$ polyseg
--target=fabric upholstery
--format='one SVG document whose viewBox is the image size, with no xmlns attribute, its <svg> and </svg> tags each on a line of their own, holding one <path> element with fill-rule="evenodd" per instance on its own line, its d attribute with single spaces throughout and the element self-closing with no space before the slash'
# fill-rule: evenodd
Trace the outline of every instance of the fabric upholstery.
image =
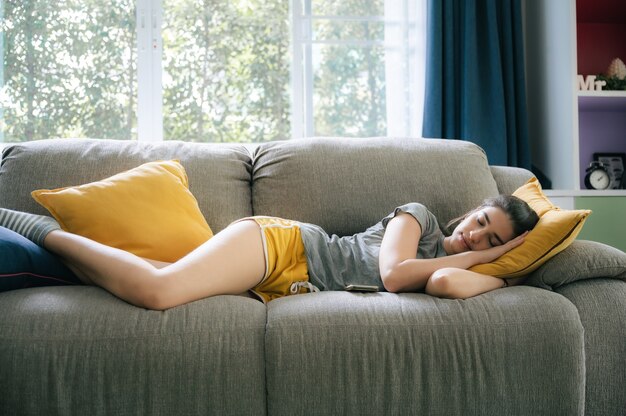
<svg viewBox="0 0 626 416">
<path fill-rule="evenodd" d="M 626 293 L 626 282 L 613 279 L 595 279 L 593 280 L 577 281 L 558 288 L 557 292 L 565 297 L 576 306 L 585 334 L 585 360 L 586 386 L 585 395 L 586 399 L 585 415 L 623 416 L 626 408 L 626 396 L 625 392 L 626 380 L 626 309 L 625 305 Z"/>
<path fill-rule="evenodd" d="M 32 192 L 33 198 L 51 213 L 64 230 L 83 236 L 104 244 L 130 252 L 140 257 L 167 262 L 175 262 L 211 238 L 213 234 L 198 207 L 197 201 L 188 189 L 188 180 L 183 166 L 176 160 L 150 162 L 92 183 L 50 190 L 40 189 Z"/>
<path fill-rule="evenodd" d="M 0 292 L 31 287 L 76 284 L 81 284 L 80 280 L 61 261 L 46 250 L 20 235 L 3 227 L 0 227 Z"/>
<path fill-rule="evenodd" d="M 1 293 L 0 346 L 0 392 L 0 415 L 90 415 L 94 416 L 181 415 L 217 414 L 222 415 L 265 415 L 264 339 L 266 312 L 264 305 L 255 300 L 232 296 L 222 296 L 195 302 L 163 312 L 149 311 L 129 305 L 99 288 L 71 286 L 28 289 Z"/>
<path fill-rule="evenodd" d="M 314 408 L 314 414 L 373 415 L 409 414 L 472 415 L 542 414 L 581 415 L 583 411 L 584 368 L 583 331 L 576 309 L 562 297 L 550 292 L 528 287 L 513 287 L 463 301 L 439 299 L 422 294 L 354 294 L 346 292 L 325 292 L 282 298 L 269 303 L 266 344 L 269 415 L 306 414 Z"/>
<path fill-rule="evenodd" d="M 509 195 L 533 177 L 533 173 L 525 169 L 505 166 L 490 166 L 491 172 L 497 184 L 499 193 Z"/>
<path fill-rule="evenodd" d="M 235 220 L 252 214 L 250 183 L 251 159 L 245 147 L 235 144 L 216 144 L 173 142 L 151 143 L 145 142 L 106 140 L 55 139 L 9 145 L 5 148 L 0 166 L 0 207 L 46 215 L 47 211 L 31 198 L 30 191 L 43 188 L 52 189 L 94 182 L 151 161 L 177 159 L 185 167 L 189 180 L 189 189 L 196 198 L 201 211 L 215 234 Z"/>
<path fill-rule="evenodd" d="M 550 290 L 555 289 L 579 280 L 602 278 L 620 279 L 626 282 L 626 254 L 620 250 L 598 242 L 580 240 L 576 240 L 565 250 L 546 262 L 544 266 L 531 273 L 526 280 L 526 284 Z"/>
<path fill-rule="evenodd" d="M 364 139 L 336 138 L 318 138 L 261 144 L 254 155 L 253 194 L 255 215 L 270 215 L 317 224 L 330 234 L 351 235 L 377 223 L 397 206 L 410 202 L 420 202 L 433 212 L 442 225 L 479 205 L 485 198 L 497 195 L 498 191 L 483 151 L 475 145 L 468 142 L 427 139 L 374 138 Z"/>
</svg>

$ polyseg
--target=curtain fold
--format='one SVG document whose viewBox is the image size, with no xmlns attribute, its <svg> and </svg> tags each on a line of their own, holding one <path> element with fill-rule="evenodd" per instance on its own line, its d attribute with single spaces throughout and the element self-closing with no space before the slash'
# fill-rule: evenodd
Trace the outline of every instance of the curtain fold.
<svg viewBox="0 0 626 416">
<path fill-rule="evenodd" d="M 426 76 L 423 130 L 423 137 L 458 139 L 474 142 L 486 151 L 490 164 L 522 167 L 531 169 L 530 150 L 528 141 L 521 0 L 428 0 Z"/>
</svg>

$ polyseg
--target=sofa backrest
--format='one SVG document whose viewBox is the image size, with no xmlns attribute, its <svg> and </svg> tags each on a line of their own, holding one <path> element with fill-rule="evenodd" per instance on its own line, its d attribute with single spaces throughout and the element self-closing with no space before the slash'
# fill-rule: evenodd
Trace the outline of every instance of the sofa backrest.
<svg viewBox="0 0 626 416">
<path fill-rule="evenodd" d="M 105 140 L 53 139 L 10 145 L 5 148 L 0 168 L 0 206 L 7 208 L 43 214 L 49 214 L 31 198 L 31 190 L 44 188 L 51 189 L 68 186 L 73 186 L 96 181 L 153 160 L 179 159 L 185 168 L 189 179 L 190 190 L 198 201 L 201 210 L 213 230 L 217 232 L 235 220 L 252 214 L 250 182 L 252 162 L 248 150 L 243 146 L 236 144 L 214 144 L 175 142 L 163 142 L 159 143 Z"/>
<path fill-rule="evenodd" d="M 244 145 L 173 142 L 150 143 L 107 140 L 56 139 L 9 145 L 4 149 L 4 157 L 0 165 L 0 206 L 42 214 L 48 213 L 31 198 L 30 193 L 34 189 L 72 186 L 99 180 L 149 161 L 169 159 L 179 159 L 187 171 L 191 190 L 212 229 L 217 232 L 236 219 L 252 215 L 271 215 L 319 224 L 329 233 L 349 235 L 363 230 L 391 212 L 395 206 L 414 201 L 425 203 L 443 224 L 475 207 L 485 198 L 513 190 L 531 175 L 529 171 L 504 167 L 490 167 L 482 148 L 466 141 L 406 138 L 336 138 L 312 138 L 259 144 L 251 153 Z"/>
<path fill-rule="evenodd" d="M 504 194 L 512 194 L 516 189 L 524 184 L 535 175 L 532 172 L 523 168 L 504 166 L 490 166 L 491 172 L 498 186 L 499 193 Z"/>
<path fill-rule="evenodd" d="M 361 231 L 380 220 L 397 206 L 409 202 L 422 202 L 434 213 L 442 224 L 478 206 L 484 199 L 498 194 L 498 189 L 483 150 L 475 144 L 463 141 L 432 139 L 372 138 L 357 139 L 349 138 L 315 138 L 266 143 L 262 144 L 255 150 L 252 179 L 253 210 L 255 215 L 271 215 L 318 224 L 331 234 L 348 235 Z"/>
</svg>

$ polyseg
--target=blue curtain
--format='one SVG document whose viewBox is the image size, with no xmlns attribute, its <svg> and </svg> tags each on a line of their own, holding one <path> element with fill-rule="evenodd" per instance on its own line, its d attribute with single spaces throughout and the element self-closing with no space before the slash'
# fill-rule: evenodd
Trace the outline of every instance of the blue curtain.
<svg viewBox="0 0 626 416">
<path fill-rule="evenodd" d="M 486 151 L 490 164 L 522 167 L 530 169 L 530 151 L 528 139 L 524 69 L 521 0 L 428 0 L 426 81 L 423 137 L 461 139 L 476 143 Z"/>
</svg>

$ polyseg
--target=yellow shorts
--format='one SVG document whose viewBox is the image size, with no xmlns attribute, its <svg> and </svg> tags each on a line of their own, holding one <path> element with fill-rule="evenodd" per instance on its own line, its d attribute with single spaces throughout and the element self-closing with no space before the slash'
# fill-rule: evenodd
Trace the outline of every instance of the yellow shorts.
<svg viewBox="0 0 626 416">
<path fill-rule="evenodd" d="M 252 219 L 259 225 L 261 229 L 264 248 L 266 269 L 264 276 L 260 283 L 250 291 L 265 303 L 287 295 L 302 293 L 317 289 L 308 283 L 309 279 L 305 251 L 298 222 L 274 217 L 256 216 L 245 219 Z"/>
</svg>

